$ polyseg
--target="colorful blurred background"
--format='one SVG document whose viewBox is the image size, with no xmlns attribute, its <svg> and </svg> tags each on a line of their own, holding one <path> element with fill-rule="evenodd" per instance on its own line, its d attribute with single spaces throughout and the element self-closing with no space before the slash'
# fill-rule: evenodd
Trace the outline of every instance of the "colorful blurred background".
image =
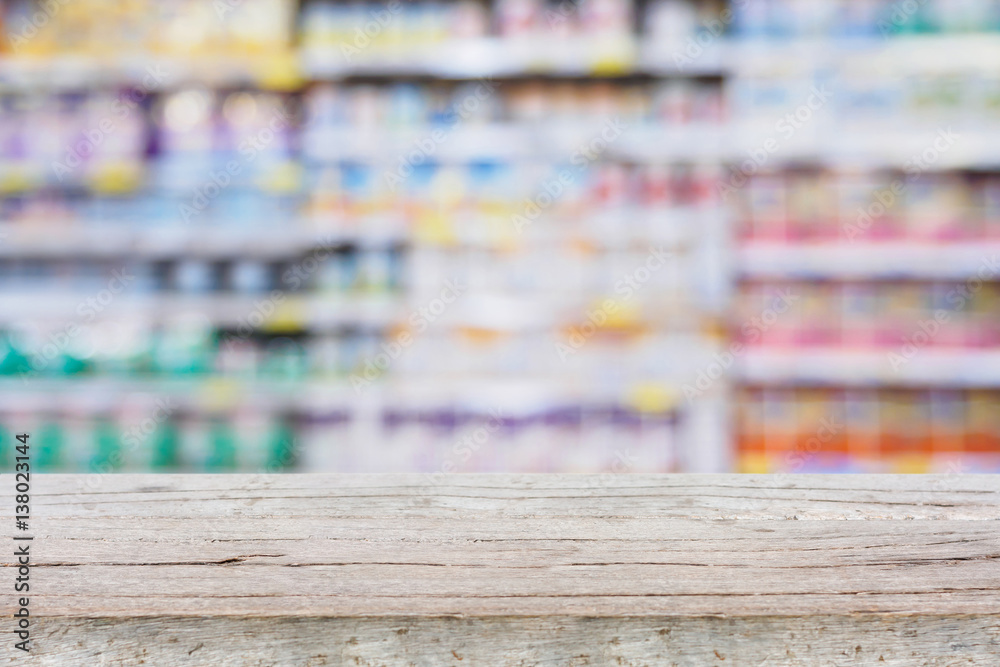
<svg viewBox="0 0 1000 667">
<path fill-rule="evenodd" d="M 28 431 L 39 471 L 638 472 L 1000 472 L 1000 0 L 578 0 L 453 0 L 371 3 L 309 0 L 44 0 L 3 3 L 0 102 L 0 443 Z M 2 464 L 11 468 L 13 447 L 2 447 Z"/>
</svg>

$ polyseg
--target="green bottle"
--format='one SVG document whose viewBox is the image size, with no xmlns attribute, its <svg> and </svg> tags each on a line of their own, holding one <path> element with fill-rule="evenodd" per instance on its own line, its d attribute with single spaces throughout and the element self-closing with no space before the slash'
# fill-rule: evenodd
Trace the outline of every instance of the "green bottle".
<svg viewBox="0 0 1000 667">
<path fill-rule="evenodd" d="M 13 471 L 14 467 L 14 453 L 16 445 L 19 444 L 15 439 L 11 431 L 6 428 L 3 424 L 0 424 L 0 470 L 7 472 Z"/>
<path fill-rule="evenodd" d="M 29 358 L 20 351 L 7 336 L 3 336 L 0 340 L 0 375 L 17 375 L 23 373 L 32 373 L 32 369 Z"/>
<path fill-rule="evenodd" d="M 206 461 L 206 469 L 210 471 L 230 471 L 236 469 L 236 438 L 232 428 L 228 421 L 222 418 L 217 417 L 212 419 L 209 431 L 209 455 Z"/>
<path fill-rule="evenodd" d="M 62 426 L 57 419 L 50 417 L 45 420 L 39 428 L 36 453 L 33 462 L 35 467 L 40 471 L 56 469 L 63 465 L 65 435 Z"/>
<path fill-rule="evenodd" d="M 941 31 L 941 27 L 936 20 L 933 9 L 926 7 L 918 7 L 910 19 L 906 22 L 904 31 L 908 33 L 923 34 L 936 33 Z"/>
<path fill-rule="evenodd" d="M 288 339 L 276 339 L 267 345 L 265 352 L 265 360 L 263 365 L 264 377 L 285 380 L 300 380 L 306 375 L 307 365 L 303 347 L 298 342 Z"/>
<path fill-rule="evenodd" d="M 59 362 L 57 366 L 60 373 L 65 376 L 71 376 L 83 374 L 92 370 L 91 364 L 84 360 L 76 357 L 65 351 L 59 358 Z"/>
<path fill-rule="evenodd" d="M 152 436 L 152 453 L 150 465 L 153 469 L 175 469 L 180 467 L 180 440 L 178 428 L 176 422 L 170 418 L 159 424 Z"/>
<path fill-rule="evenodd" d="M 112 472 L 122 467 L 123 461 L 119 432 L 113 420 L 108 417 L 98 417 L 94 426 L 94 454 L 90 462 L 91 471 L 102 472 Z"/>
<path fill-rule="evenodd" d="M 266 470 L 269 473 L 295 468 L 298 462 L 298 452 L 294 429 L 289 418 L 278 418 L 268 440 Z"/>
<path fill-rule="evenodd" d="M 158 333 L 153 349 L 154 369 L 159 373 L 175 376 L 186 376 L 203 374 L 209 370 L 212 345 L 211 332 L 199 329 L 172 329 Z"/>
<path fill-rule="evenodd" d="M 133 350 L 127 357 L 126 367 L 128 375 L 143 377 L 161 372 L 158 362 L 158 351 L 161 335 L 159 331 L 151 331 L 148 336 L 144 337 L 144 342 Z"/>
</svg>

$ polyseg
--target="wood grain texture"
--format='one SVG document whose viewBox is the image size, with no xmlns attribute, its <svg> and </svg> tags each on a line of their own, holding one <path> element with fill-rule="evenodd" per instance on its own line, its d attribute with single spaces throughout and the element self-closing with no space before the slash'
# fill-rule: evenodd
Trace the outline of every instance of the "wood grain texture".
<svg viewBox="0 0 1000 667">
<path fill-rule="evenodd" d="M 32 664 L 49 665 L 860 665 L 1000 665 L 1000 479 L 994 476 L 482 475 L 175 475 L 49 476 L 32 477 Z M 27 662 L 9 639 L 5 650 L 9 663 Z M 12 592 L 2 599 L 9 624 L 15 599 Z M 2 475 L 2 488 L 13 489 L 13 476 Z M 12 590 L 11 556 L 4 560 Z"/>
</svg>

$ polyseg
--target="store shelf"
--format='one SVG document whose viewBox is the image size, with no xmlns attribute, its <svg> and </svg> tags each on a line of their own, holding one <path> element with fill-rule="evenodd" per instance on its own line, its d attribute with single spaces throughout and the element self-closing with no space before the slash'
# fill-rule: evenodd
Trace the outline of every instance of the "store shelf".
<svg viewBox="0 0 1000 667">
<path fill-rule="evenodd" d="M 0 240 L 0 257 L 14 258 L 117 257 L 164 258 L 170 257 L 271 258 L 295 257 L 313 250 L 352 246 L 367 249 L 377 249 L 397 246 L 407 242 L 405 235 L 372 231 L 361 233 L 308 231 L 305 225 L 290 224 L 288 229 L 204 226 L 145 228 L 138 224 L 93 225 L 84 223 L 68 225 L 41 223 L 35 225 L 10 224 L 0 227 L 5 235 Z"/>
<path fill-rule="evenodd" d="M 610 118 L 588 123 L 542 122 L 537 124 L 460 122 L 450 127 L 428 126 L 402 130 L 378 127 L 327 128 L 311 131 L 305 148 L 307 158 L 321 163 L 354 160 L 384 165 L 394 173 L 403 165 L 410 169 L 425 162 L 467 162 L 480 159 L 507 160 L 546 160 L 558 163 L 572 163 L 574 167 L 596 160 L 623 159 L 646 163 L 662 163 L 672 161 L 713 162 L 726 156 L 726 132 L 723 126 L 697 122 L 676 127 L 652 126 L 631 123 L 625 119 Z"/>
<path fill-rule="evenodd" d="M 651 441 L 689 469 L 731 468 L 733 387 L 766 385 L 894 387 L 926 387 L 1000 388 L 1000 351 L 929 346 L 907 359 L 901 349 L 753 348 L 725 356 L 727 324 L 744 305 L 727 297 L 755 299 L 781 280 L 876 283 L 849 286 L 801 284 L 809 319 L 833 300 L 832 320 L 815 323 L 834 342 L 837 313 L 854 291 L 894 318 L 892 331 L 917 310 L 896 302 L 897 280 L 954 281 L 999 274 L 1000 241 L 874 241 L 881 228 L 852 242 L 827 222 L 828 241 L 732 242 L 733 208 L 722 183 L 762 209 L 756 229 L 811 208 L 816 188 L 838 187 L 838 207 L 865 199 L 886 178 L 906 179 L 905 210 L 972 202 L 990 219 L 1000 182 L 994 174 L 966 174 L 949 190 L 943 171 L 1000 169 L 1000 126 L 995 103 L 1000 34 L 804 39 L 709 38 L 707 6 L 671 2 L 576 8 L 556 26 L 540 7 L 478 6 L 403 3 L 399 17 L 349 3 L 262 3 L 254 27 L 193 8 L 171 8 L 162 27 L 147 11 L 131 39 L 105 46 L 102 37 L 135 23 L 124 8 L 91 7 L 72 44 L 54 38 L 29 45 L 36 54 L 70 49 L 107 55 L 0 59 L 0 92 L 9 97 L 4 130 L 25 140 L 8 146 L 1 182 L 9 224 L 1 225 L 0 335 L 38 356 L 50 340 L 61 364 L 45 364 L 44 374 L 81 367 L 107 374 L 140 367 L 110 353 L 111 340 L 127 340 L 178 373 L 188 333 L 203 364 L 216 337 L 239 330 L 246 340 L 215 355 L 219 370 L 199 376 L 0 377 L 0 408 L 52 425 L 69 413 L 74 429 L 133 418 L 130 402 L 169 396 L 184 410 L 245 428 L 245 415 L 290 413 L 342 425 L 333 414 L 349 414 L 365 426 L 345 439 L 329 428 L 316 439 L 327 466 L 436 468 L 459 434 L 444 427 L 450 411 L 500 409 L 517 417 L 523 465 L 582 465 L 572 457 L 633 436 L 631 422 L 566 434 L 552 410 L 593 410 L 599 420 L 622 404 L 674 419 L 680 428 Z M 343 249 L 314 276 L 322 292 L 193 292 L 197 287 L 263 286 L 318 248 Z M 939 344 L 993 340 L 991 286 Z M 771 32 L 808 30 L 806 23 L 857 19 L 797 13 L 769 18 L 736 6 L 730 30 L 767 18 Z M 362 392 L 343 373 L 370 361 L 405 331 L 416 336 Z M 614 322 L 594 314 L 622 277 L 649 271 Z M 784 343 L 819 339 L 792 316 L 763 340 Z M 137 274 L 136 282 L 117 295 L 98 276 L 113 265 Z M 197 196 L 204 201 L 190 227 L 156 227 L 181 221 L 168 210 Z M 239 169 L 212 195 L 204 175 L 237 155 Z M 476 110 L 451 121 L 480 83 L 494 87 Z M 382 418 L 392 411 L 416 413 L 424 423 L 388 428 Z M 447 278 L 469 286 L 457 300 L 437 308 Z M 661 271 L 644 266 L 652 244 L 674 255 Z M 833 98 L 805 114 L 813 85 L 829 85 Z M 945 285 L 923 284 L 907 295 L 923 305 Z M 565 169 L 574 181 L 554 194 L 545 176 Z M 544 440 L 564 443 L 551 462 L 537 455 Z M 412 322 L 431 303 L 439 311 L 425 330 Z M 201 466 L 201 435 L 193 432 L 190 465 Z M 122 115 L 121 96 L 131 91 L 145 100 Z M 569 358 L 556 353 L 556 343 L 584 339 Z M 76 24 L 69 13 L 49 19 L 63 34 Z M 526 228 L 512 218 L 532 206 L 540 210 Z M 491 30 L 517 37 L 454 38 Z M 741 190 L 748 174 L 776 176 Z M 75 163 L 65 181 L 52 160 Z M 296 439 L 316 437 L 305 424 L 294 425 Z M 809 115 L 788 133 L 788 114 Z M 960 139 L 937 149 L 941 131 Z M 507 465 L 501 451 L 482 468 Z M 274 124 L 277 109 L 299 112 Z M 872 322 L 873 340 L 890 326 Z M 83 335 L 66 344 L 71 325 Z"/>
<path fill-rule="evenodd" d="M 584 36 L 570 38 L 518 40 L 491 37 L 454 41 L 423 49 L 345 56 L 339 48 L 322 48 L 304 49 L 300 54 L 303 72 L 312 79 L 331 80 L 352 77 L 393 77 L 419 76 L 452 79 L 511 78 L 541 76 L 574 78 L 579 77 L 598 78 L 644 76 L 722 76 L 726 70 L 725 50 L 721 44 L 708 46 L 695 58 L 681 58 L 688 43 L 635 39 L 610 39 L 604 41 Z"/>
<path fill-rule="evenodd" d="M 725 40 L 723 61 L 731 64 L 733 76 L 744 76 L 763 73 L 792 77 L 824 70 L 848 71 L 888 77 L 967 70 L 991 71 L 991 64 L 1000 60 L 1000 33 L 963 34 L 896 35 L 887 39 L 879 34 L 869 37 L 841 38 L 829 37 L 778 39 L 732 38 Z"/>
<path fill-rule="evenodd" d="M 430 77 L 453 80 L 546 76 L 571 78 L 584 77 L 624 77 L 648 75 L 721 76 L 724 72 L 724 49 L 717 46 L 679 66 L 675 54 L 683 53 L 686 44 L 616 40 L 603 44 L 584 38 L 549 41 L 517 42 L 493 37 L 439 43 L 429 47 L 378 53 L 365 51 L 348 59 L 339 47 L 303 49 L 297 52 L 241 57 L 203 55 L 192 57 L 137 53 L 128 58 L 105 58 L 83 55 L 55 55 L 44 58 L 0 57 L 0 91 L 112 88 L 129 85 L 148 90 L 164 90 L 187 85 L 224 86 L 255 85 L 280 89 L 295 87 L 302 80 L 338 80 L 346 78 L 371 78 Z"/>
<path fill-rule="evenodd" d="M 679 406 L 682 397 L 680 384 L 665 380 L 655 383 L 632 381 L 613 383 L 582 382 L 538 375 L 510 377 L 469 373 L 443 377 L 431 383 L 420 377 L 383 377 L 365 387 L 361 394 L 348 377 L 251 379 L 226 376 L 148 377 L 69 376 L 63 377 L 0 377 L 0 399 L 5 411 L 61 410 L 86 413 L 109 411 L 123 405 L 154 405 L 159 398 L 178 411 L 206 413 L 252 406 L 267 412 L 291 412 L 320 415 L 333 413 L 360 414 L 388 411 L 450 410 L 486 413 L 492 411 L 511 416 L 540 414 L 560 406 L 596 406 L 620 403 L 651 412 L 667 412 Z"/>
<path fill-rule="evenodd" d="M 400 296 L 310 296 L 282 294 L 280 300 L 274 301 L 269 292 L 256 295 L 190 295 L 154 294 L 139 296 L 127 294 L 104 296 L 99 289 L 93 293 L 11 292 L 0 293 L 0 302 L 4 306 L 0 314 L 0 326 L 23 325 L 32 322 L 44 322 L 80 326 L 99 321 L 144 325 L 177 322 L 216 327 L 239 327 L 262 317 L 264 331 L 327 330 L 351 326 L 363 328 L 381 329 L 396 321 L 403 312 L 403 302 Z"/>
<path fill-rule="evenodd" d="M 937 172 L 954 169 L 986 169 L 1000 167 L 1000 126 L 997 131 L 967 130 L 958 125 L 929 124 L 919 127 L 903 127 L 901 123 L 876 122 L 863 127 L 846 128 L 834 122 L 819 121 L 786 140 L 768 123 L 743 123 L 718 124 L 694 122 L 673 127 L 632 123 L 620 118 L 622 130 L 611 142 L 602 142 L 592 156 L 602 160 L 615 159 L 655 164 L 673 161 L 703 163 L 728 162 L 738 166 L 749 160 L 748 155 L 761 153 L 765 145 L 774 147 L 763 165 L 754 163 L 747 173 L 802 162 L 863 168 L 912 169 L 916 158 L 933 145 L 942 129 L 952 128 L 960 139 L 925 165 L 923 170 Z M 353 160 L 382 164 L 392 170 L 408 163 L 408 155 L 415 155 L 416 165 L 428 160 L 459 163 L 480 159 L 505 160 L 544 160 L 566 162 L 587 154 L 582 149 L 601 137 L 610 120 L 587 123 L 543 123 L 535 124 L 495 123 L 485 125 L 463 120 L 451 127 L 426 127 L 404 130 L 356 127 L 334 128 L 313 132 L 306 151 L 310 160 L 329 163 Z M 431 146 L 431 150 L 418 150 L 419 145 Z"/>
<path fill-rule="evenodd" d="M 389 51 L 365 50 L 348 58 L 339 47 L 306 49 L 277 55 L 237 57 L 202 55 L 197 58 L 139 53 L 126 60 L 79 55 L 54 56 L 42 59 L 0 57 L 0 89 L 111 87 L 130 84 L 157 90 L 194 84 L 218 86 L 248 84 L 281 86 L 281 82 L 381 77 L 385 78 L 428 77 L 459 80 L 530 77 L 721 76 L 779 72 L 785 76 L 832 68 L 846 70 L 861 68 L 886 76 L 958 70 L 981 69 L 1000 58 L 1000 36 L 993 34 L 973 35 L 932 35 L 882 38 L 763 40 L 718 37 L 709 42 L 646 40 L 616 40 L 600 43 L 584 37 L 550 40 L 521 41 L 490 37 L 451 41 L 413 49 Z"/>
<path fill-rule="evenodd" d="M 900 349 L 858 351 L 845 349 L 748 350 L 739 355 L 736 367 L 739 381 L 746 384 L 813 384 L 839 386 L 924 386 L 1000 388 L 1000 352 L 994 350 L 944 349 L 923 348 L 908 356 Z"/>
<path fill-rule="evenodd" d="M 892 123 L 884 119 L 858 124 L 841 123 L 831 112 L 830 116 L 803 124 L 800 130 L 789 135 L 790 124 L 784 126 L 784 133 L 775 130 L 775 123 L 781 121 L 783 113 L 761 119 L 738 121 L 724 129 L 727 151 L 725 158 L 745 175 L 778 169 L 782 166 L 804 164 L 865 169 L 887 169 L 906 172 L 907 181 L 924 172 L 939 172 L 958 169 L 1000 169 L 1000 127 L 985 123 L 970 126 L 968 122 L 956 122 L 954 118 L 940 117 L 916 124 L 901 118 Z M 939 141 L 942 133 L 947 133 L 947 144 Z M 754 161 L 752 155 L 762 156 Z"/>
<path fill-rule="evenodd" d="M 283 67 L 313 80 L 380 76 L 398 78 L 417 76 L 463 79 L 546 75 L 576 77 L 627 76 L 647 74 L 713 76 L 773 73 L 789 76 L 825 68 L 848 69 L 865 64 L 870 72 L 885 75 L 987 68 L 1000 57 L 1000 35 L 993 33 L 953 35 L 917 35 L 890 37 L 761 39 L 732 37 L 674 42 L 648 39 L 619 39 L 601 43 L 585 37 L 533 41 L 483 37 L 387 51 L 365 50 L 349 57 L 337 46 L 306 48 L 292 52 L 253 56 L 210 55 L 184 56 L 138 52 L 127 58 L 64 54 L 41 57 L 0 56 L 0 86 L 23 88 L 116 85 L 153 80 L 155 90 L 183 83 L 222 85 L 242 82 L 259 83 L 263 75 Z"/>
<path fill-rule="evenodd" d="M 742 244 L 738 251 L 738 271 L 741 276 L 816 279 L 967 279 L 975 276 L 1000 279 L 1000 242 L 924 242 L 820 243 L 767 242 L 754 241 Z"/>
<path fill-rule="evenodd" d="M 993 34 L 906 36 L 890 38 L 825 38 L 773 40 L 718 37 L 704 44 L 693 40 L 677 42 L 638 39 L 598 42 L 584 37 L 550 40 L 517 41 L 493 37 L 459 40 L 397 51 L 360 50 L 359 55 L 348 58 L 338 46 L 259 56 L 212 56 L 184 57 L 137 52 L 127 59 L 76 55 L 57 55 L 44 58 L 0 57 L 0 90 L 106 88 L 134 85 L 155 91 L 185 85 L 231 86 L 250 84 L 284 89 L 303 80 L 336 80 L 354 77 L 434 77 L 446 79 L 510 78 L 539 76 L 572 77 L 670 76 L 744 76 L 763 73 L 791 76 L 832 68 L 840 70 L 858 69 L 890 77 L 914 73 L 983 69 L 1000 59 L 1000 35 Z"/>
<path fill-rule="evenodd" d="M 247 85 L 284 89 L 297 85 L 301 80 L 298 60 L 294 53 L 272 53 L 265 55 L 202 55 L 187 57 L 138 52 L 126 57 L 116 53 L 111 58 L 83 55 L 52 55 L 45 58 L 0 56 L 0 91 L 9 92 L 36 90 L 90 90 L 103 88 L 112 90 L 131 85 L 144 93 L 186 86 L 234 86 Z"/>
<path fill-rule="evenodd" d="M 278 378 L 255 382 L 240 378 L 214 377 L 160 378 L 92 377 L 70 376 L 58 378 L 32 377 L 0 377 L 0 398 L 6 410 L 33 412 L 51 410 L 85 413 L 99 413 L 127 406 L 140 407 L 157 405 L 157 401 L 171 410 L 204 413 L 240 406 L 257 406 L 264 411 L 277 413 L 300 409 L 299 401 L 306 385 L 300 380 L 286 380 Z M 340 383 L 328 388 L 338 390 L 346 396 L 350 389 L 348 385 Z"/>
<path fill-rule="evenodd" d="M 479 159 L 568 161 L 585 153 L 581 150 L 599 138 L 612 121 L 621 131 L 613 140 L 603 142 L 589 159 L 620 159 L 653 164 L 674 161 L 689 161 L 699 163 L 728 162 L 738 166 L 748 162 L 751 155 L 765 154 L 764 163 L 745 168 L 747 173 L 774 169 L 781 165 L 805 162 L 863 168 L 911 169 L 920 164 L 920 171 L 937 172 L 954 169 L 986 169 L 1000 167 L 1000 124 L 994 129 L 970 128 L 946 118 L 921 123 L 876 121 L 859 126 L 845 126 L 834 118 L 818 119 L 788 137 L 774 128 L 774 117 L 761 122 L 735 120 L 726 124 L 698 122 L 675 126 L 645 124 L 610 118 L 589 123 L 543 122 L 535 124 L 459 122 L 450 128 L 429 126 L 412 129 L 349 127 L 313 131 L 305 152 L 310 159 L 321 162 L 355 160 L 384 164 L 393 169 L 410 159 L 423 161 L 462 162 Z M 933 160 L 918 160 L 935 143 L 942 131 L 954 132 L 946 151 L 934 151 Z"/>
</svg>

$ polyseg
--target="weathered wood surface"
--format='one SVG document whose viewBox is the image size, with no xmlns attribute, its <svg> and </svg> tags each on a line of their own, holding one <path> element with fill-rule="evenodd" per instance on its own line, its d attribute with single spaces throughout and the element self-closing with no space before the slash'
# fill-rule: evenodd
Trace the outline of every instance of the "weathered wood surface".
<svg viewBox="0 0 1000 667">
<path fill-rule="evenodd" d="M 27 659 L 9 636 L 4 651 L 10 664 L 82 665 L 1000 665 L 1000 478 L 989 476 L 512 475 L 68 476 L 33 476 L 31 601 L 33 650 Z M 3 599 L 9 626 L 14 608 L 12 557 L 7 557 L 9 592 Z M 5 474 L 0 488 L 11 489 L 5 520 L 13 526 L 13 477 Z"/>
</svg>

